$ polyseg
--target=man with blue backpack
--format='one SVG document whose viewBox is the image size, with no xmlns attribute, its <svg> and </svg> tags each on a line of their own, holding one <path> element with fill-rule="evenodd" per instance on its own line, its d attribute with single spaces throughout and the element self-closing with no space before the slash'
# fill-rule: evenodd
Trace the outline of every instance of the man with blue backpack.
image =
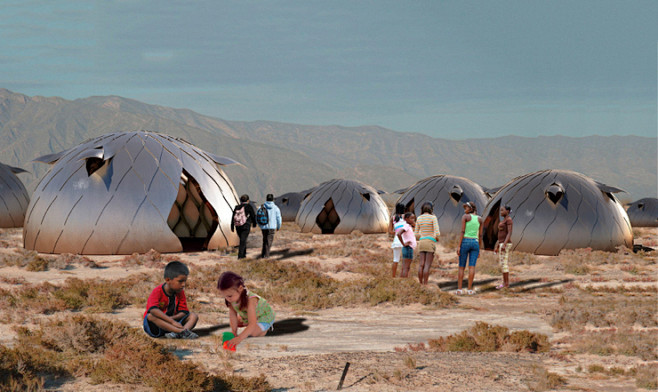
<svg viewBox="0 0 658 392">
<path fill-rule="evenodd" d="M 263 239 L 261 258 L 269 258 L 270 249 L 272 245 L 275 232 L 281 228 L 282 221 L 280 209 L 275 205 L 273 194 L 267 194 L 266 201 L 256 212 L 256 220 L 259 226 L 262 231 Z"/>
</svg>

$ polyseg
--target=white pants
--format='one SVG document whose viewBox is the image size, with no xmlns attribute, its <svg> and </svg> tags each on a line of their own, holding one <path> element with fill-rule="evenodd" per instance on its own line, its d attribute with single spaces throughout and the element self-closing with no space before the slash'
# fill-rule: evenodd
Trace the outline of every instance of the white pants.
<svg viewBox="0 0 658 392">
<path fill-rule="evenodd" d="M 402 247 L 394 247 L 393 250 L 393 261 L 394 263 L 398 263 L 400 260 L 402 251 Z"/>
</svg>

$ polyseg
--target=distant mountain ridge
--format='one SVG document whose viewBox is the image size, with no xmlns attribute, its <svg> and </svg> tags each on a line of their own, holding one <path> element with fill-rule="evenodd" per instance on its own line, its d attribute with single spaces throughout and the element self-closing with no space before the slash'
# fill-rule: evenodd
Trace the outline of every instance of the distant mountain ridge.
<svg viewBox="0 0 658 392">
<path fill-rule="evenodd" d="M 251 194 L 252 199 L 261 200 L 266 193 L 280 194 L 308 188 L 329 179 L 338 177 L 360 180 L 382 190 L 390 191 L 409 186 L 422 178 L 438 174 L 448 174 L 466 177 L 486 187 L 498 187 L 519 175 L 547 168 L 578 171 L 604 183 L 624 189 L 630 193 L 626 198 L 656 197 L 658 192 L 657 165 L 657 139 L 637 136 L 594 136 L 579 138 L 556 136 L 531 138 L 512 136 L 484 139 L 451 140 L 435 138 L 422 134 L 398 132 L 376 126 L 351 127 L 302 125 L 263 121 L 247 122 L 229 121 L 202 115 L 187 109 L 175 109 L 115 96 L 93 97 L 70 101 L 57 97 L 31 97 L 0 88 L 0 162 L 25 168 L 32 173 L 20 175 L 30 192 L 47 169 L 47 165 L 30 162 L 38 156 L 67 149 L 87 139 L 111 132 L 143 129 L 162 132 L 182 138 L 210 152 L 235 159 L 244 165 L 225 168 L 238 192 Z"/>
</svg>

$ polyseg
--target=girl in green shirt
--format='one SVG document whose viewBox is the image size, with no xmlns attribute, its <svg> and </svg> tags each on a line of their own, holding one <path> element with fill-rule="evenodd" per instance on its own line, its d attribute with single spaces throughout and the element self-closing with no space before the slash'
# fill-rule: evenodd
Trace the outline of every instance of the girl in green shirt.
<svg viewBox="0 0 658 392">
<path fill-rule="evenodd" d="M 479 244 L 482 237 L 483 218 L 477 215 L 477 209 L 474 203 L 469 201 L 463 205 L 465 213 L 462 218 L 462 225 L 459 245 L 457 252 L 459 257 L 458 284 L 458 289 L 455 294 L 461 295 L 465 292 L 462 290 L 462 283 L 467 260 L 468 259 L 469 270 L 468 279 L 468 289 L 466 293 L 470 295 L 476 294 L 473 288 L 473 284 L 476 262 L 479 255 Z"/>
<path fill-rule="evenodd" d="M 268 330 L 272 329 L 275 318 L 275 314 L 271 307 L 266 300 L 255 294 L 248 291 L 244 284 L 244 279 L 239 275 L 230 271 L 226 271 L 220 276 L 217 287 L 221 294 L 225 298 L 225 302 L 229 310 L 229 318 L 231 329 L 235 337 L 227 342 L 228 349 L 234 349 L 241 341 L 250 336 L 258 337 L 265 336 Z M 241 327 L 246 327 L 239 335 L 237 331 Z"/>
</svg>

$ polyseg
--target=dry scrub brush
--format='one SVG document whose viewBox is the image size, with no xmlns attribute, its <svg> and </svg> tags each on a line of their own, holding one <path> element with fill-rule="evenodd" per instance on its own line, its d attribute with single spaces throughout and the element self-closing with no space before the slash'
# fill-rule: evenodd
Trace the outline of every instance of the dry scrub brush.
<svg viewBox="0 0 658 392">
<path fill-rule="evenodd" d="M 111 281 L 98 279 L 83 280 L 69 277 L 61 287 L 46 282 L 34 285 L 24 284 L 8 290 L 0 289 L 0 307 L 6 312 L 11 308 L 14 313 L 18 308 L 24 314 L 49 314 L 60 311 L 69 310 L 75 311 L 80 310 L 91 312 L 109 312 L 128 305 L 145 303 L 155 281 L 154 277 L 146 274 L 138 274 L 123 279 Z"/>
<path fill-rule="evenodd" d="M 312 310 L 342 306 L 369 304 L 374 305 L 385 302 L 403 305 L 414 303 L 433 306 L 446 307 L 456 303 L 455 296 L 419 285 L 415 279 L 395 279 L 388 276 L 389 270 L 381 270 L 372 271 L 373 275 L 350 280 L 339 281 L 330 277 L 314 268 L 314 264 L 285 262 L 268 260 L 258 260 L 246 262 L 234 262 L 226 266 L 203 267 L 191 282 L 202 291 L 216 288 L 216 280 L 223 271 L 229 269 L 245 277 L 248 286 L 272 303 L 281 304 L 294 309 Z"/>
<path fill-rule="evenodd" d="M 243 391 L 262 391 L 271 389 L 263 377 L 247 378 L 231 375 L 214 376 L 203 371 L 203 366 L 190 361 L 183 361 L 138 329 L 130 328 L 127 324 L 104 319 L 79 315 L 45 322 L 37 329 L 18 328 L 18 343 L 11 349 L 0 346 L 1 384 L 19 386 L 21 390 L 43 386 L 43 377 L 56 378 L 66 376 L 87 377 L 95 384 L 111 382 L 127 385 L 146 385 L 157 391 L 179 390 L 184 391 L 216 391 L 220 390 Z"/>
<path fill-rule="evenodd" d="M 551 346 L 546 335 L 531 332 L 524 330 L 510 332 L 507 327 L 497 325 L 493 325 L 483 322 L 477 322 L 474 326 L 457 334 L 447 336 L 429 340 L 428 345 L 430 350 L 444 352 L 456 351 L 479 352 L 492 352 L 496 351 L 517 352 L 547 352 Z"/>
</svg>

